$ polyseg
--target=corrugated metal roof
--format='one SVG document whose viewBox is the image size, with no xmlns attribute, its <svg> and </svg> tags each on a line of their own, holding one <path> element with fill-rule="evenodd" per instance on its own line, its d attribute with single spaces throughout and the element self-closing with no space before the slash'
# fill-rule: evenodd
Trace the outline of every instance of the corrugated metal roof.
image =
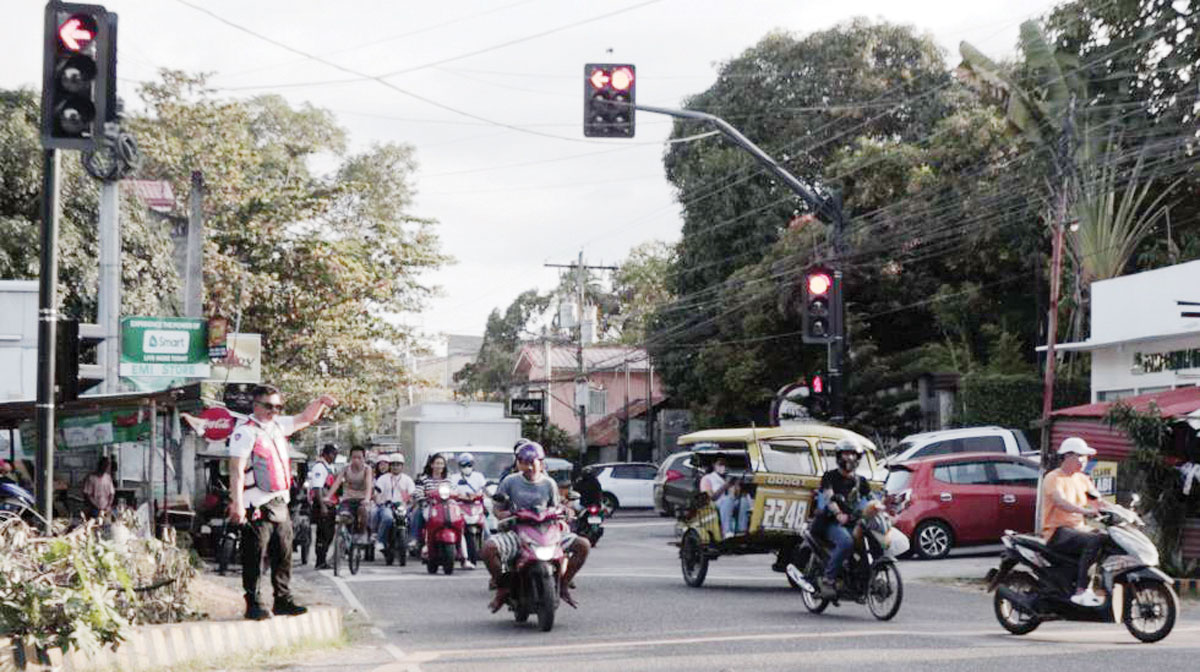
<svg viewBox="0 0 1200 672">
<path fill-rule="evenodd" d="M 1074 436 L 1084 439 L 1088 445 L 1097 451 L 1097 459 L 1122 461 L 1133 451 L 1132 443 L 1124 432 L 1113 428 L 1098 418 L 1082 418 L 1060 417 L 1052 420 L 1050 446 L 1055 449 L 1064 439 Z"/>
<path fill-rule="evenodd" d="M 1200 387 L 1188 387 L 1125 398 L 1120 401 L 1131 406 L 1138 411 L 1146 411 L 1152 401 L 1156 405 L 1163 416 L 1173 418 L 1186 416 L 1200 408 Z M 1052 415 L 1058 417 L 1088 417 L 1103 418 L 1115 402 L 1100 402 L 1054 410 Z"/>
</svg>

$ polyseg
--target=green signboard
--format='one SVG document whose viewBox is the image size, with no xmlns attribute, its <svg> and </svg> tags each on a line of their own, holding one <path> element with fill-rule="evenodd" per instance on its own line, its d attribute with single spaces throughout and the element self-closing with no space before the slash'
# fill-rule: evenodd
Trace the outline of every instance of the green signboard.
<svg viewBox="0 0 1200 672">
<path fill-rule="evenodd" d="M 155 377 L 170 378 L 208 378 L 210 374 L 207 338 L 207 320 L 196 318 L 176 318 L 129 316 L 121 319 L 121 355 L 119 373 L 122 377 L 139 378 Z"/>
</svg>

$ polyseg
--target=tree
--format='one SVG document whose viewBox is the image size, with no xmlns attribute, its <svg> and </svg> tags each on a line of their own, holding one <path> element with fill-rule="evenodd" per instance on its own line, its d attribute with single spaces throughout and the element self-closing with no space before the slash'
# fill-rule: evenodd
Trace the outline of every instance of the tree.
<svg viewBox="0 0 1200 672">
<path fill-rule="evenodd" d="M 480 397 L 491 400 L 505 400 L 514 381 L 512 374 L 522 342 L 533 335 L 527 328 L 533 318 L 545 312 L 550 302 L 550 296 L 531 289 L 524 292 L 511 302 L 503 314 L 494 309 L 489 316 L 483 342 L 475 362 L 468 364 L 454 376 L 460 393 L 468 397 Z"/>
<path fill-rule="evenodd" d="M 146 154 L 145 176 L 171 181 L 182 200 L 193 170 L 203 172 L 206 187 L 205 308 L 209 313 L 241 318 L 241 330 L 264 335 L 264 378 L 281 386 L 288 399 L 300 404 L 324 390 L 343 400 L 342 414 L 360 414 L 370 421 L 387 393 L 406 381 L 400 353 L 412 336 L 384 316 L 418 309 L 431 292 L 421 275 L 448 260 L 438 250 L 433 222 L 407 215 L 412 199 L 411 177 L 415 164 L 412 148 L 394 144 L 376 145 L 357 155 L 345 152 L 345 133 L 329 112 L 306 105 L 295 109 L 275 95 L 242 101 L 216 99 L 202 77 L 164 70 L 161 80 L 141 87 L 147 110 L 130 123 Z M 314 174 L 309 161 L 324 153 L 340 163 L 330 175 Z"/>
<path fill-rule="evenodd" d="M 0 92 L 0 279 L 33 279 L 39 276 L 40 248 L 42 153 L 39 141 L 40 98 L 35 91 L 20 89 Z M 67 316 L 90 322 L 96 321 L 98 285 L 98 218 L 99 182 L 88 176 L 82 169 L 75 152 L 64 152 L 61 161 L 61 215 L 58 245 L 59 283 L 57 294 L 60 310 Z M 159 314 L 174 301 L 179 282 L 172 259 L 172 245 L 167 228 L 146 216 L 144 206 L 133 197 L 125 197 L 122 206 L 122 314 Z"/>
<path fill-rule="evenodd" d="M 674 253 L 672 247 L 660 241 L 649 241 L 633 248 L 625 260 L 620 264 L 613 281 L 613 292 L 618 300 L 619 312 L 619 341 L 626 344 L 641 345 L 648 336 L 648 322 L 656 309 L 672 300 L 669 277 L 673 269 Z"/>
</svg>

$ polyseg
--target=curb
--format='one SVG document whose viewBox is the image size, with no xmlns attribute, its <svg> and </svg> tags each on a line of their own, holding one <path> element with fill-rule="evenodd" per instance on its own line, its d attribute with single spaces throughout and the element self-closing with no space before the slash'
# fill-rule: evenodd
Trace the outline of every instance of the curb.
<svg viewBox="0 0 1200 672">
<path fill-rule="evenodd" d="M 194 622 L 171 624 L 136 626 L 117 650 L 107 648 L 89 655 L 80 651 L 63 652 L 57 649 L 49 651 L 39 665 L 35 650 L 7 638 L 0 638 L 0 672 L 44 670 L 58 672 L 113 670 L 125 671 L 150 670 L 206 660 L 218 659 L 244 653 L 258 653 L 297 644 L 336 640 L 344 634 L 343 613 L 339 608 L 321 606 L 311 608 L 307 614 L 290 617 L 276 617 L 262 621 L 244 621 Z"/>
</svg>

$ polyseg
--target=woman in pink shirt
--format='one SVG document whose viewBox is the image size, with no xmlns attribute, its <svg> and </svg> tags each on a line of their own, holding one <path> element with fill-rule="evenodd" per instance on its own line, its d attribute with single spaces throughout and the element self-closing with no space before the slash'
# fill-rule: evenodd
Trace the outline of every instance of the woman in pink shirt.
<svg viewBox="0 0 1200 672">
<path fill-rule="evenodd" d="M 87 504 L 86 515 L 90 517 L 108 519 L 111 515 L 115 494 L 115 487 L 111 475 L 111 458 L 107 456 L 101 458 L 96 470 L 88 476 L 83 485 L 83 494 Z"/>
</svg>

